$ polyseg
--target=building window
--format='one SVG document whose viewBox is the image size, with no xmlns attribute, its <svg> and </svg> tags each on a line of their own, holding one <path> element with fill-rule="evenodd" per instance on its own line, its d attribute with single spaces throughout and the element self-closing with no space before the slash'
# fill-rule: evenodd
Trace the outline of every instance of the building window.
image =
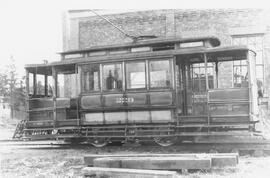
<svg viewBox="0 0 270 178">
<path fill-rule="evenodd" d="M 139 62 L 130 62 L 126 63 L 126 75 L 127 89 L 135 89 L 146 88 L 146 81 L 145 62 L 143 61 Z"/>
<path fill-rule="evenodd" d="M 103 67 L 103 90 L 107 91 L 112 90 L 122 90 L 122 64 L 104 64 Z"/>
<path fill-rule="evenodd" d="M 193 91 L 196 92 L 202 92 L 206 91 L 206 83 L 205 68 L 205 64 L 203 63 L 198 63 L 196 64 L 192 64 L 192 70 L 191 68 L 192 73 L 193 85 Z M 213 89 L 214 87 L 214 64 L 212 63 L 207 63 L 207 71 L 208 83 L 209 89 Z"/>
<path fill-rule="evenodd" d="M 83 91 L 86 92 L 100 91 L 100 83 L 99 79 L 100 75 L 100 71 L 99 64 L 92 64 L 90 65 L 86 65 L 82 66 L 82 79 Z"/>
<path fill-rule="evenodd" d="M 160 60 L 156 61 L 151 61 L 149 62 L 150 80 L 150 88 L 167 88 L 171 86 L 171 82 L 170 65 L 169 60 Z"/>
<path fill-rule="evenodd" d="M 233 36 L 232 39 L 232 44 L 235 45 L 246 45 L 251 49 L 256 52 L 256 74 L 257 84 L 259 85 L 261 85 L 257 87 L 263 88 L 264 84 L 264 70 L 263 51 L 263 35 L 241 35 L 237 36 Z M 243 66 L 242 63 L 241 65 Z M 238 71 L 239 73 L 239 70 Z"/>
</svg>

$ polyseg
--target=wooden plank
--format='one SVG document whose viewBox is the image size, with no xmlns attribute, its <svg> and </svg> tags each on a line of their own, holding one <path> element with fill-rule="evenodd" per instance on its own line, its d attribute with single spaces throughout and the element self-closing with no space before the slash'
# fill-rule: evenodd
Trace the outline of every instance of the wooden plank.
<svg viewBox="0 0 270 178">
<path fill-rule="evenodd" d="M 97 158 L 105 158 L 112 157 L 110 158 L 117 157 L 191 157 L 195 158 L 206 157 L 215 158 L 219 157 L 230 158 L 235 158 L 235 159 L 238 164 L 239 157 L 237 153 L 219 153 L 209 154 L 201 153 L 199 154 L 123 154 L 107 155 L 109 154 L 99 155 L 93 154 L 85 156 L 84 159 L 84 163 L 89 166 L 93 166 L 94 165 L 93 160 Z M 217 159 L 215 159 L 214 161 L 214 165 L 215 167 L 215 163 L 219 164 Z"/>
<path fill-rule="evenodd" d="M 115 158 L 110 157 L 108 158 L 98 158 L 94 159 L 94 166 L 97 167 L 118 168 L 140 169 L 166 170 L 192 169 L 202 169 L 207 170 L 211 168 L 211 158 L 207 158 L 187 157 L 113 157 Z"/>
<path fill-rule="evenodd" d="M 217 154 L 216 156 L 212 156 L 211 158 L 212 164 L 212 168 L 217 167 L 235 167 L 238 163 L 238 155 L 237 157 L 233 156 L 222 156 Z"/>
<path fill-rule="evenodd" d="M 86 177 L 105 178 L 105 177 L 116 178 L 177 178 L 178 176 L 177 172 L 173 171 L 148 170 L 130 169 L 109 168 L 91 167 L 87 167 L 83 169 L 82 168 L 83 175 Z"/>
</svg>

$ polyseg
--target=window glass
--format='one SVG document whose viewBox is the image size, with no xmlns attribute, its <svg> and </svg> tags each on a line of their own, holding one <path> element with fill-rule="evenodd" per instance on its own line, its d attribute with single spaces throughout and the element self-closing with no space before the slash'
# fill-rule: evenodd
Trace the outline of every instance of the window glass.
<svg viewBox="0 0 270 178">
<path fill-rule="evenodd" d="M 195 92 L 199 92 L 200 90 L 200 80 L 198 79 L 193 79 L 193 91 Z"/>
<path fill-rule="evenodd" d="M 199 67 L 195 67 L 197 65 L 194 66 L 193 71 L 193 78 L 195 79 L 199 79 L 200 77 L 200 68 Z"/>
<path fill-rule="evenodd" d="M 264 91 L 263 86 L 263 79 L 261 78 L 257 78 L 256 81 L 257 85 L 258 95 L 259 97 L 263 97 L 263 89 Z"/>
<path fill-rule="evenodd" d="M 77 96 L 77 92 L 76 87 L 77 89 L 76 80 L 76 74 L 74 73 L 70 74 L 58 74 L 57 77 L 58 86 L 57 90 L 58 96 L 56 97 L 63 97 L 72 98 Z"/>
<path fill-rule="evenodd" d="M 48 81 L 47 86 L 48 97 L 49 96 L 53 96 L 53 90 L 54 92 L 53 88 L 54 84 L 53 83 L 53 77 L 52 76 L 48 76 L 47 81 L 48 79 L 47 83 Z"/>
<path fill-rule="evenodd" d="M 262 66 L 264 65 L 263 54 L 263 36 L 261 35 L 243 35 L 239 36 L 233 36 L 232 40 L 232 44 L 239 45 L 239 44 L 244 45 L 248 45 L 249 48 L 256 52 L 257 56 L 256 57 L 256 66 Z M 245 78 L 243 78 L 245 71 L 241 72 L 241 77 L 238 75 L 237 77 L 234 72 L 234 85 L 236 87 L 242 87 L 241 82 L 247 83 L 247 80 L 242 80 Z M 264 70 L 260 71 L 261 72 L 256 72 L 256 76 L 257 78 L 261 78 L 262 82 L 262 86 L 263 86 L 264 78 Z M 240 66 L 247 65 L 248 64 L 242 63 L 246 60 L 242 60 Z M 262 67 L 256 67 L 256 71 L 258 71 L 259 70 L 257 69 Z M 236 65 L 238 64 L 233 64 Z M 244 67 L 239 67 L 242 68 Z M 235 66 L 233 67 L 235 68 Z M 244 68 L 246 68 L 245 66 Z M 263 69 L 263 67 L 261 68 Z M 233 70 L 235 71 L 235 69 Z"/>
<path fill-rule="evenodd" d="M 43 75 L 37 74 L 36 77 L 37 82 L 36 83 L 36 91 L 37 95 L 45 95 L 45 76 Z"/>
<path fill-rule="evenodd" d="M 150 87 L 153 88 L 159 88 L 170 87 L 171 85 L 171 78 L 169 62 L 168 60 L 164 60 L 160 61 L 151 61 L 149 62 L 150 68 L 149 66 L 150 74 Z"/>
<path fill-rule="evenodd" d="M 34 75 L 31 73 L 29 73 L 29 94 L 34 94 Z"/>
<path fill-rule="evenodd" d="M 234 87 L 247 87 L 248 85 L 248 78 L 247 65 L 246 60 L 241 60 L 241 62 L 240 63 L 235 61 L 233 63 L 233 73 Z"/>
<path fill-rule="evenodd" d="M 64 97 L 64 83 L 65 83 L 64 79 L 64 75 L 62 74 L 58 74 L 57 77 L 57 92 L 58 96 L 56 97 Z"/>
<path fill-rule="evenodd" d="M 103 65 L 103 90 L 121 90 L 122 88 L 122 64 L 107 64 Z"/>
<path fill-rule="evenodd" d="M 132 62 L 126 63 L 126 73 L 127 89 L 133 89 L 146 88 L 145 66 L 145 62 L 143 61 L 141 62 Z"/>
<path fill-rule="evenodd" d="M 100 83 L 99 79 L 100 73 L 99 64 L 92 64 L 90 65 L 86 65 L 82 67 L 82 77 L 83 91 L 86 92 L 95 91 L 99 91 L 100 89 Z"/>
<path fill-rule="evenodd" d="M 206 83 L 205 68 L 205 64 L 203 63 L 198 63 L 196 64 L 192 64 L 193 74 L 192 78 L 193 80 L 193 91 L 195 92 L 199 92 L 206 91 Z M 212 63 L 207 63 L 207 69 L 208 85 L 211 90 L 214 86 L 214 64 Z"/>
</svg>

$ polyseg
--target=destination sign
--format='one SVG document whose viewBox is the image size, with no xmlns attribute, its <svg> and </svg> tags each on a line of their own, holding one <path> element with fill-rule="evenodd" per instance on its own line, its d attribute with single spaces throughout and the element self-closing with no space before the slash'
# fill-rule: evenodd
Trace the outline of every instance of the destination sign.
<svg viewBox="0 0 270 178">
<path fill-rule="evenodd" d="M 116 98 L 116 103 L 133 103 L 134 102 L 134 98 L 130 97 L 118 97 L 120 98 Z"/>
</svg>

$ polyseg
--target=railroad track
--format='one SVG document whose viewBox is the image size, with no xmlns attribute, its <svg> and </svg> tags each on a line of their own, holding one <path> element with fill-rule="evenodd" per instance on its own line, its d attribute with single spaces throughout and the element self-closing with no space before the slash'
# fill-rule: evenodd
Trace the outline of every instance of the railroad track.
<svg viewBox="0 0 270 178">
<path fill-rule="evenodd" d="M 100 148 L 96 148 L 88 144 L 84 143 L 78 144 L 74 144 L 66 143 L 62 141 L 30 141 L 8 140 L 0 140 L 0 148 L 4 148 L 29 149 L 76 149 L 93 150 L 97 153 L 109 153 L 117 151 L 126 151 L 138 153 L 143 153 L 147 152 L 156 153 L 210 153 L 238 153 L 241 155 L 248 154 L 256 156 L 265 155 L 270 155 L 270 141 L 260 140 L 261 141 L 238 142 L 209 142 L 191 143 L 193 142 L 179 143 L 173 146 L 165 147 L 157 146 L 151 143 L 133 144 L 125 144 L 121 146 L 109 145 L 105 147 Z"/>
<path fill-rule="evenodd" d="M 58 142 L 59 141 L 31 141 L 13 140 L 0 140 L 0 147 L 15 148 L 54 148 L 69 147 L 70 145 L 70 144 Z"/>
</svg>

